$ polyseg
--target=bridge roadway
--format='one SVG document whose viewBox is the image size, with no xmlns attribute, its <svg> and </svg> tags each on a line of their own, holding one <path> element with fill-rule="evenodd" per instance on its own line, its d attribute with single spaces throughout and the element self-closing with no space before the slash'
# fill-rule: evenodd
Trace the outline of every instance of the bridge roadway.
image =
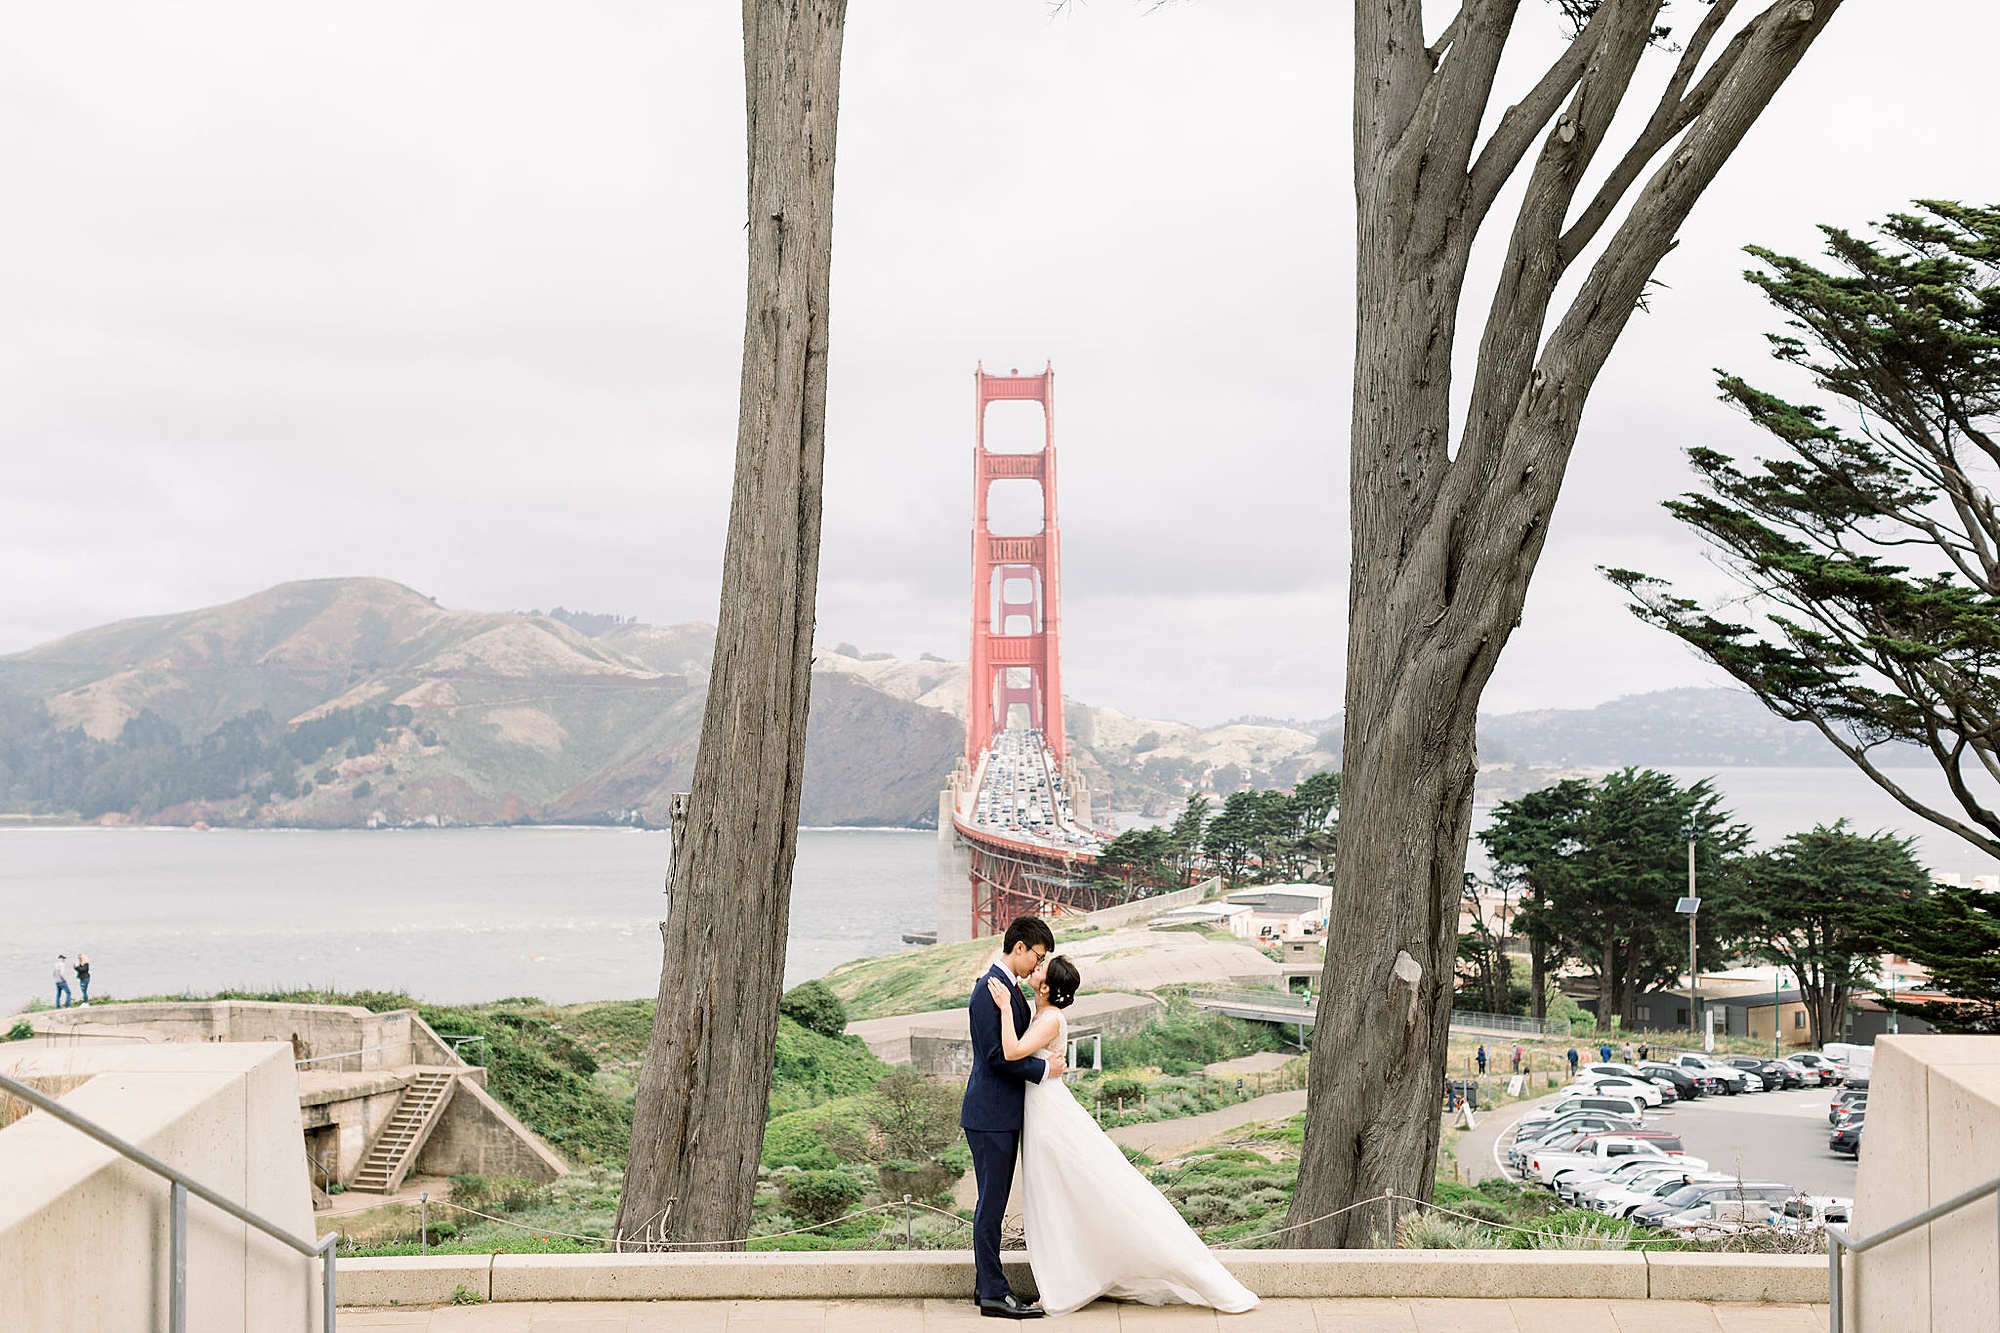
<svg viewBox="0 0 2000 1333">
<path fill-rule="evenodd" d="M 1061 769 L 1039 731 L 1011 727 L 996 734 L 990 748 L 981 756 L 969 793 L 961 796 L 953 818 L 953 829 L 971 852 L 975 933 L 999 933 L 1014 916 L 1031 913 L 1054 917 L 1111 905 L 1097 882 L 1095 860 L 1107 837 L 1078 819 Z"/>
</svg>

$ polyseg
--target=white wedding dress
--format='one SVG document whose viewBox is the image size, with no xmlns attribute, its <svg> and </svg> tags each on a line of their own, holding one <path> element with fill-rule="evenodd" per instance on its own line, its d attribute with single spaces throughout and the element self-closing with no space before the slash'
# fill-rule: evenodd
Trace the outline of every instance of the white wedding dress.
<svg viewBox="0 0 2000 1333">
<path fill-rule="evenodd" d="M 1259 1299 L 1229 1273 L 1161 1193 L 1129 1161 L 1060 1080 L 1047 1080 L 1026 1086 L 1021 1147 L 1022 1210 L 1029 1258 L 1041 1303 L 1050 1315 L 1067 1314 L 1102 1296 L 1157 1305 L 1176 1300 L 1238 1314 L 1257 1305 Z M 1043 1055 L 1066 1049 L 1066 1017 L 1059 1010 L 1057 1036 Z"/>
</svg>

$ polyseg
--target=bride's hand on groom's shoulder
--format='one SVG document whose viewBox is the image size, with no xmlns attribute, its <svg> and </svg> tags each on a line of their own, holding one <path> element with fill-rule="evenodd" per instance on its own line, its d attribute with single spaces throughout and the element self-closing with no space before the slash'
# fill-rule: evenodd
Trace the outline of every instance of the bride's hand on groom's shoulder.
<svg viewBox="0 0 2000 1333">
<path fill-rule="evenodd" d="M 1008 1006 L 1009 1001 L 1008 988 L 996 978 L 989 977 L 987 981 L 988 993 L 1000 1007 L 1004 1008 Z"/>
</svg>

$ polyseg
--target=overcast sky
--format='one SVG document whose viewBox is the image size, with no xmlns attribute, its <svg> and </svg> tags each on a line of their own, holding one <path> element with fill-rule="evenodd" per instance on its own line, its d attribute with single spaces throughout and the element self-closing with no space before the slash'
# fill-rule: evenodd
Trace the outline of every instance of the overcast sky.
<svg viewBox="0 0 2000 1333">
<path fill-rule="evenodd" d="M 113 619 L 223 602 L 290 578 L 377 574 L 467 609 L 579 608 L 666 622 L 714 618 L 733 444 L 743 285 L 742 76 L 737 7 L 719 3 L 23 3 L 0 4 L 0 423 L 0 653 Z M 904 654 L 965 654 L 973 369 L 1057 367 L 1067 693 L 1136 713 L 1208 723 L 1243 714 L 1324 717 L 1341 701 L 1352 247 L 1348 6 L 1230 0 L 1152 6 L 1097 0 L 1053 17 L 1041 0 L 858 0 L 847 25 L 837 176 L 827 503 L 818 638 Z M 1686 446 L 1756 447 L 1751 428 L 1715 401 L 1713 367 L 1763 373 L 1771 314 L 1740 277 L 1745 242 L 1816 253 L 1815 222 L 1860 226 L 1920 195 L 1996 201 L 1989 65 L 2000 9 L 1984 0 L 1848 4 L 1698 210 L 1598 386 L 1522 626 L 1485 697 L 1488 711 L 1595 703 L 1621 694 L 1715 679 L 1671 640 L 1634 622 L 1594 566 L 1630 566 L 1719 585 L 1657 501 L 1688 486 Z M 1551 5 L 1526 0 L 1516 88 L 1564 35 Z"/>
</svg>

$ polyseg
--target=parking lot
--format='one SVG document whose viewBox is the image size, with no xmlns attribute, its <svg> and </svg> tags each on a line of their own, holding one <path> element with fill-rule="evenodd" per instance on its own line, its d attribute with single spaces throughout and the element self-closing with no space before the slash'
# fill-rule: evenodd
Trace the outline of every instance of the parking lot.
<svg viewBox="0 0 2000 1333">
<path fill-rule="evenodd" d="M 1648 1117 L 1657 1128 L 1679 1133 L 1687 1154 L 1706 1160 L 1711 1171 L 1739 1174 L 1746 1181 L 1778 1180 L 1803 1193 L 1852 1198 L 1858 1169 L 1854 1158 L 1833 1154 L 1828 1148 L 1828 1107 L 1836 1089 L 1825 1088 L 1704 1097 L 1651 1110 Z M 1460 1154 L 1475 1178 L 1500 1171 L 1516 1114 L 1510 1110 L 1495 1139 L 1480 1134 L 1475 1151 Z"/>
</svg>

